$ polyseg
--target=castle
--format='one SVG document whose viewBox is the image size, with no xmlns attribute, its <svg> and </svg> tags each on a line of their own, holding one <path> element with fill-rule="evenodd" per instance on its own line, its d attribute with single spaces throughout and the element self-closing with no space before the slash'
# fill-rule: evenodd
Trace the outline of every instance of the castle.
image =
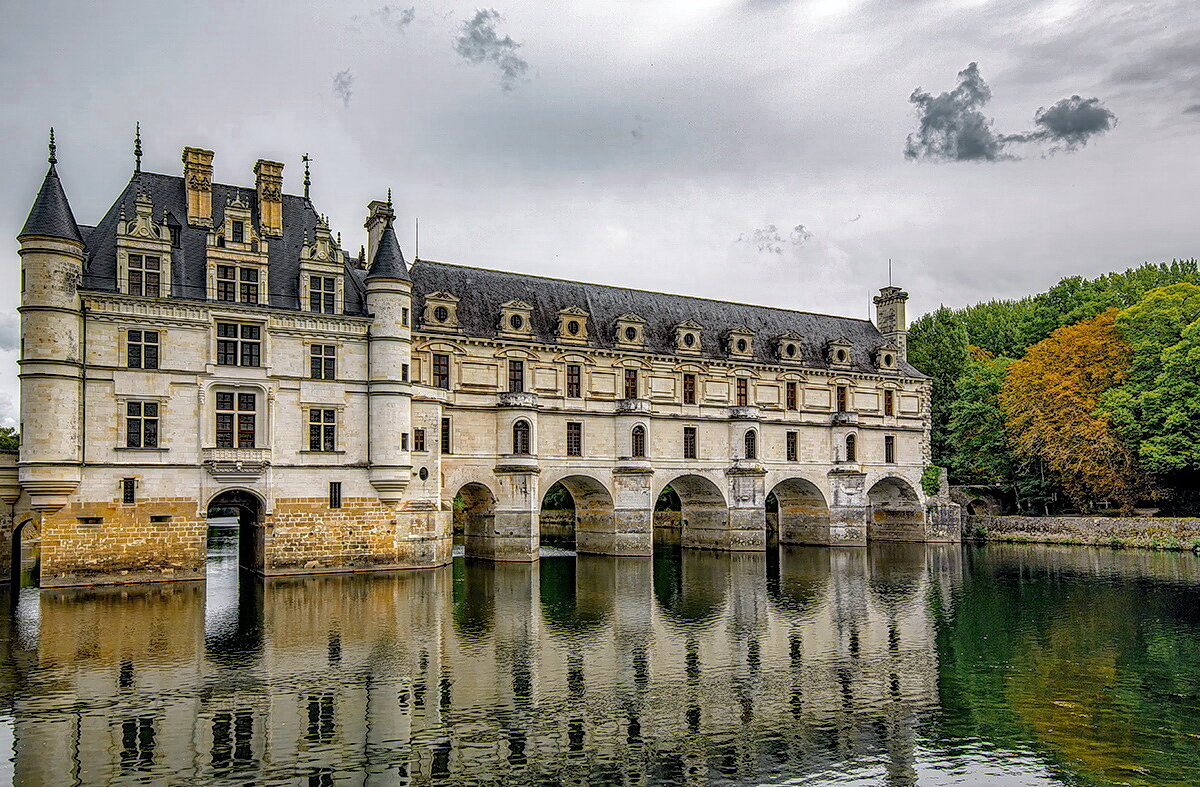
<svg viewBox="0 0 1200 787">
<path fill-rule="evenodd" d="M 396 239 L 391 199 L 369 203 L 365 252 L 347 253 L 310 200 L 306 168 L 304 197 L 283 193 L 282 163 L 258 160 L 252 189 L 213 182 L 213 151 L 185 147 L 182 177 L 141 172 L 140 162 L 110 209 L 94 226 L 77 224 L 58 174 L 52 139 L 49 169 L 20 235 L 20 369 L 22 442 L 16 468 L 0 468 L 0 498 L 13 508 L 6 546 L 38 532 L 43 586 L 203 578 L 209 515 L 238 512 L 243 566 L 266 575 L 437 566 L 451 561 L 455 500 L 468 556 L 504 561 L 537 560 L 542 496 L 557 483 L 571 493 L 578 552 L 649 556 L 658 530 L 671 526 L 683 547 L 763 551 L 771 533 L 784 543 L 862 545 L 869 540 L 957 541 L 956 509 L 921 486 L 930 458 L 929 379 L 906 361 L 906 292 L 889 285 L 876 297 L 876 322 L 416 260 L 409 266 Z M 674 521 L 654 509 L 668 485 L 679 500 Z"/>
</svg>

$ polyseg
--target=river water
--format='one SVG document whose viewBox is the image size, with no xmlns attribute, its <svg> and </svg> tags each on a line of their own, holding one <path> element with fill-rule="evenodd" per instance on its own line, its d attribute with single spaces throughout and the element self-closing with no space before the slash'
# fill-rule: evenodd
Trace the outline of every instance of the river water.
<svg viewBox="0 0 1200 787">
<path fill-rule="evenodd" d="M 677 552 L 644 559 L 557 555 L 533 565 L 456 562 L 449 568 L 382 575 L 340 575 L 239 581 L 233 543 L 212 554 L 208 583 L 171 583 L 102 589 L 22 591 L 0 628 L 0 773 L 20 784 L 702 784 L 987 785 L 1200 784 L 1200 559 L 1193 555 L 1069 547 L 876 545 L 863 550 L 789 546 L 765 555 Z"/>
</svg>

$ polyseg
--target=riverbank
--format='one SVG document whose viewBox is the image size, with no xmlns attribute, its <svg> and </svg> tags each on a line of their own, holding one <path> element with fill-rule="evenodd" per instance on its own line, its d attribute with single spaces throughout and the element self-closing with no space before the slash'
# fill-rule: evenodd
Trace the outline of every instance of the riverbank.
<svg viewBox="0 0 1200 787">
<path fill-rule="evenodd" d="M 1093 517 L 1079 516 L 1058 516 L 1042 517 L 1020 516 L 963 515 L 963 539 L 1000 542 L 1068 544 L 1200 552 L 1200 518 Z"/>
</svg>

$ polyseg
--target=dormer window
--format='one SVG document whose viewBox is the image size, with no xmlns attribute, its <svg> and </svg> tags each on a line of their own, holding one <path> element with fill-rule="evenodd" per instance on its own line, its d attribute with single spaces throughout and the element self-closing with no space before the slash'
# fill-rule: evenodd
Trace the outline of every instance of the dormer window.
<svg viewBox="0 0 1200 787">
<path fill-rule="evenodd" d="M 457 310 L 458 298 L 447 292 L 440 291 L 426 295 L 422 323 L 429 327 L 441 330 L 457 330 L 458 326 L 457 317 Z"/>
<path fill-rule="evenodd" d="M 220 301 L 253 304 L 259 304 L 259 270 L 254 267 L 246 267 L 230 265 L 216 265 L 216 299 Z"/>
<path fill-rule="evenodd" d="M 236 243 L 245 243 L 245 225 L 243 221 L 236 221 L 232 221 L 231 236 L 231 240 Z"/>
<path fill-rule="evenodd" d="M 320 276 L 314 275 L 309 277 L 309 306 L 311 312 L 326 313 L 336 313 L 336 278 L 331 276 Z"/>
<path fill-rule="evenodd" d="M 161 259 L 157 256 L 134 254 L 130 253 L 128 257 L 128 294 L 154 297 L 160 297 L 161 293 L 160 283 L 161 269 Z"/>
<path fill-rule="evenodd" d="M 645 344 L 645 320 L 636 314 L 626 313 L 616 318 L 615 333 L 616 342 L 619 347 L 631 349 L 642 349 Z"/>
<path fill-rule="evenodd" d="M 579 307 L 570 307 L 560 310 L 558 318 L 558 340 L 563 343 L 572 344 L 587 344 L 588 337 L 587 320 L 589 315 L 585 310 Z"/>
<path fill-rule="evenodd" d="M 449 321 L 449 310 L 443 306 L 439 306 L 434 309 L 434 320 L 440 323 L 445 323 Z"/>
<path fill-rule="evenodd" d="M 897 351 L 894 347 L 888 346 L 884 346 L 877 349 L 875 353 L 875 362 L 877 367 L 882 370 L 895 370 L 897 367 Z"/>
<path fill-rule="evenodd" d="M 829 342 L 827 346 L 827 360 L 830 365 L 836 367 L 848 367 L 851 363 L 851 343 L 844 338 L 839 338 Z"/>
<path fill-rule="evenodd" d="M 747 328 L 741 327 L 730 330 L 727 339 L 728 352 L 731 356 L 744 358 L 752 356 L 753 351 L 753 333 Z"/>
<path fill-rule="evenodd" d="M 515 300 L 502 305 L 500 319 L 500 335 L 511 338 L 532 338 L 532 307 L 523 301 Z"/>
<path fill-rule="evenodd" d="M 781 335 L 776 338 L 776 348 L 779 359 L 786 362 L 792 362 L 797 363 L 802 360 L 802 337 L 798 334 L 790 331 Z"/>
<path fill-rule="evenodd" d="M 698 354 L 701 350 L 700 332 L 703 328 L 699 324 L 689 320 L 675 326 L 675 345 L 678 352 L 693 354 Z"/>
</svg>

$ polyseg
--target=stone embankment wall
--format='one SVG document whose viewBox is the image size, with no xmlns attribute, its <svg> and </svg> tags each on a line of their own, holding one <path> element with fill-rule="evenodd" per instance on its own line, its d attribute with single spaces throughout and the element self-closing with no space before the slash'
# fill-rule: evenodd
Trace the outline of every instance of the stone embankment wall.
<svg viewBox="0 0 1200 787">
<path fill-rule="evenodd" d="M 1074 544 L 1177 550 L 1200 550 L 1200 518 L 1091 517 L 1081 516 L 1059 516 L 1045 517 L 976 515 L 963 517 L 963 539 L 996 541 Z"/>
</svg>

